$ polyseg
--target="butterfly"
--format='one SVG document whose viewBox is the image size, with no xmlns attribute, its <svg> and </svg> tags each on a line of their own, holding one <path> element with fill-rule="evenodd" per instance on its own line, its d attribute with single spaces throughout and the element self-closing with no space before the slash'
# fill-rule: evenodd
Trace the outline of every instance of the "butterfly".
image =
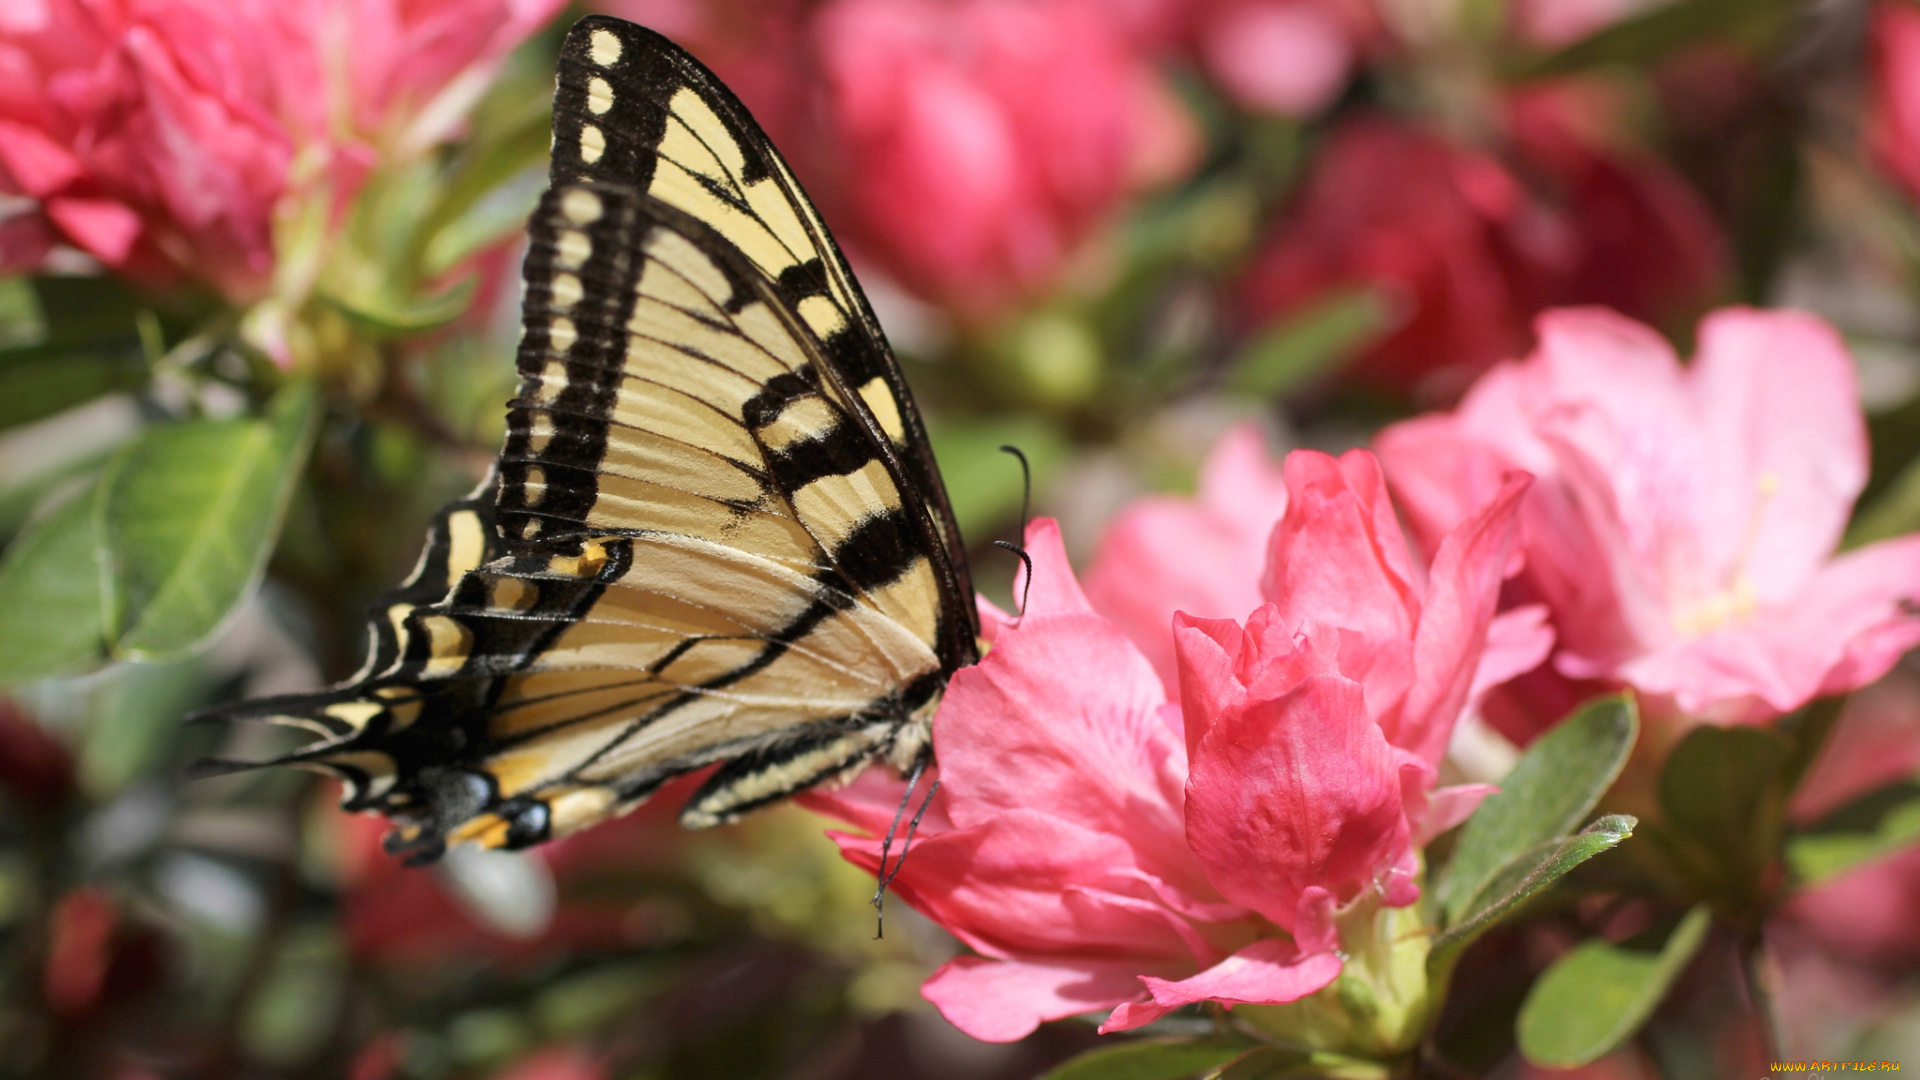
<svg viewBox="0 0 1920 1080">
<path fill-rule="evenodd" d="M 905 380 L 848 265 L 781 156 L 734 95 L 690 55 L 654 32 L 611 17 L 587 16 L 565 36 L 556 77 L 550 186 L 530 220 L 518 385 L 497 465 L 480 487 L 435 516 L 418 566 L 370 610 L 370 656 L 359 674 L 331 690 L 221 705 L 213 716 L 301 725 L 319 738 L 270 762 L 209 761 L 203 773 L 287 763 L 322 769 L 343 781 L 345 809 L 382 812 L 397 824 L 387 846 L 420 862 L 459 842 L 520 849 L 634 808 L 674 776 L 717 765 L 679 813 L 687 827 L 713 826 L 817 784 L 846 779 L 876 759 L 915 775 L 931 758 L 931 720 L 950 674 L 977 659 L 978 629 L 962 539 Z"/>
</svg>

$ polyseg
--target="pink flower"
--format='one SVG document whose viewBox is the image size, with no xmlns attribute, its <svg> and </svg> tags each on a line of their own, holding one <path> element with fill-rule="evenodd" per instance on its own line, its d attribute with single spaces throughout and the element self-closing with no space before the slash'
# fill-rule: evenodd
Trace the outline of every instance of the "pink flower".
<svg viewBox="0 0 1920 1080">
<path fill-rule="evenodd" d="M 1531 44 L 1546 48 L 1558 48 L 1582 39 L 1650 6 L 1647 0 L 1521 0 L 1511 8 L 1514 27 L 1519 37 Z"/>
<path fill-rule="evenodd" d="M 1415 847 L 1465 817 L 1488 788 L 1433 790 L 1439 753 L 1474 683 L 1507 557 L 1506 542 L 1524 480 L 1517 481 L 1445 545 L 1424 587 L 1417 583 L 1390 509 L 1377 465 L 1362 451 L 1340 461 L 1303 451 L 1288 458 L 1289 511 L 1272 538 L 1285 567 L 1337 548 L 1336 566 L 1268 576 L 1270 598 L 1242 627 L 1231 621 L 1175 618 L 1181 702 L 1170 705 L 1159 677 L 1118 627 L 1097 615 L 1075 581 L 1053 522 L 1038 520 L 1027 533 L 1035 571 L 1026 613 L 1016 620 L 984 609 L 994 646 L 981 663 L 954 675 L 934 729 L 942 786 L 894 889 L 978 953 L 949 962 L 922 989 L 956 1026 L 984 1040 L 1017 1040 L 1044 1020 L 1112 1008 L 1103 1030 L 1133 1029 L 1190 1002 L 1283 1004 L 1319 990 L 1340 974 L 1335 915 L 1366 896 L 1400 907 L 1417 899 Z M 850 861 L 877 870 L 880 841 L 900 797 L 900 784 L 871 774 L 844 792 L 809 796 L 810 805 L 863 827 L 871 836 L 834 835 Z"/>
<path fill-rule="evenodd" d="M 828 108 L 841 181 L 829 199 L 844 237 L 908 286 L 969 316 L 982 317 L 1053 285 L 1067 261 L 1135 190 L 1183 171 L 1194 154 L 1191 127 L 1145 59 L 1091 6 L 1066 0 L 1015 3 L 1008 0 L 834 0 L 813 25 L 830 94 Z"/>
<path fill-rule="evenodd" d="M 1282 469 L 1269 459 L 1259 427 L 1247 424 L 1224 435 L 1212 449 L 1200 473 L 1197 499 L 1153 495 L 1133 501 L 1107 528 L 1083 585 L 1095 610 L 1121 628 L 1151 662 L 1171 696 L 1177 693 L 1178 677 L 1171 629 L 1176 611 L 1209 618 L 1238 617 L 1258 606 L 1270 534 L 1286 509 L 1287 493 Z"/>
<path fill-rule="evenodd" d="M 948 962 L 922 990 L 960 1029 L 989 1042 L 1019 1039 L 1042 1021 L 1111 1008 L 1106 1031 L 1141 1026 L 1186 1000 L 1289 1001 L 1321 988 L 1341 967 L 1323 922 L 1297 942 L 1215 890 L 1201 855 L 1189 847 L 1183 817 L 1188 760 L 1177 713 L 1150 666 L 1118 629 L 1094 613 L 1076 584 L 1053 521 L 1040 518 L 1026 534 L 1035 569 L 1026 614 L 1016 621 L 987 610 L 995 644 L 982 663 L 954 675 L 935 728 L 942 786 L 894 888 L 908 903 L 946 927 L 978 953 Z M 899 784 L 871 773 L 845 792 L 807 797 L 811 806 L 883 834 L 899 797 Z M 1170 982 L 1208 974 L 1233 986 L 1162 1004 L 1141 977 Z M 880 843 L 869 836 L 833 835 L 850 861 L 873 871 Z"/>
<path fill-rule="evenodd" d="M 1608 120 L 1592 95 L 1559 87 L 1515 96 L 1500 118 L 1511 134 L 1501 158 L 1378 116 L 1349 121 L 1331 135 L 1240 286 L 1243 317 L 1256 322 L 1286 315 L 1339 289 L 1367 285 L 1383 291 L 1399 312 L 1398 326 L 1356 360 L 1353 376 L 1431 400 L 1453 401 L 1482 370 L 1525 349 L 1532 315 L 1554 304 L 1599 302 L 1619 304 L 1636 316 L 1659 319 L 1700 310 L 1724 277 L 1725 255 L 1708 211 L 1675 176 L 1648 155 L 1619 150 L 1600 138 Z"/>
<path fill-rule="evenodd" d="M 1873 5 L 1870 30 L 1871 116 L 1868 138 L 1872 157 L 1881 170 L 1900 186 L 1910 200 L 1920 201 L 1920 11 L 1905 2 L 1883 2 Z"/>
<path fill-rule="evenodd" d="M 1191 15 L 1195 50 L 1217 82 L 1239 103 L 1253 109 L 1289 116 L 1310 116 L 1329 106 L 1346 84 L 1363 51 L 1381 36 L 1380 21 L 1367 0 L 1229 0 L 1196 6 Z"/>
<path fill-rule="evenodd" d="M 0 19 L 0 192 L 29 198 L 53 235 L 146 284 L 205 281 L 236 301 L 255 299 L 267 288 L 274 263 L 272 224 L 281 200 L 322 179 L 335 182 L 329 197 L 343 198 L 381 149 L 418 149 L 448 134 L 504 52 L 560 7 L 558 0 L 309 0 L 303 3 L 203 0 L 43 0 Z M 5 252 L 18 268 L 44 255 L 45 246 L 10 222 Z M 344 122 L 330 111 L 345 100 Z"/>
<path fill-rule="evenodd" d="M 1170 697 L 1178 696 L 1179 683 L 1173 632 L 1175 612 L 1206 618 L 1225 618 L 1257 608 L 1266 598 L 1261 589 L 1275 530 L 1288 506 L 1288 476 L 1266 453 L 1260 430 L 1250 425 L 1234 429 L 1217 442 L 1200 472 L 1198 497 L 1146 496 L 1125 507 L 1105 532 L 1085 580 L 1086 593 L 1096 611 L 1121 628 L 1156 668 Z M 1533 607 L 1497 615 L 1488 633 L 1489 646 L 1475 684 L 1481 692 L 1539 664 L 1552 640 L 1539 626 L 1544 610 Z"/>
<path fill-rule="evenodd" d="M 1414 532 L 1430 541 L 1461 522 L 1509 469 L 1523 468 L 1540 478 L 1522 513 L 1525 572 L 1513 595 L 1546 602 L 1561 636 L 1552 667 L 1559 677 L 1630 686 L 1652 701 L 1713 723 L 1757 722 L 1875 679 L 1920 638 L 1920 622 L 1902 605 L 1920 589 L 1920 537 L 1899 538 L 1835 557 L 1833 552 L 1867 473 L 1867 450 L 1850 357 L 1832 329 L 1813 316 L 1728 308 L 1701 322 L 1697 359 L 1685 368 L 1662 337 L 1610 311 L 1584 309 L 1553 312 L 1539 320 L 1540 345 L 1525 362 L 1498 367 L 1477 383 L 1457 412 L 1420 418 L 1387 428 L 1377 443 Z M 1523 739 L 1559 718 L 1540 714 Z"/>
</svg>

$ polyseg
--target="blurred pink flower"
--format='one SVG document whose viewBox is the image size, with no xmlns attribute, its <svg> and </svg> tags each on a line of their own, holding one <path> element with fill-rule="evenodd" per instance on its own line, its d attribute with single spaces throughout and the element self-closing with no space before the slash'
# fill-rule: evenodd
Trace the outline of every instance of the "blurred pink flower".
<svg viewBox="0 0 1920 1080">
<path fill-rule="evenodd" d="M 1431 542 L 1479 505 L 1508 469 L 1524 468 L 1540 478 L 1521 515 L 1526 568 L 1511 598 L 1541 599 L 1550 607 L 1561 639 L 1552 667 L 1559 677 L 1633 686 L 1649 704 L 1715 723 L 1757 722 L 1874 680 L 1920 638 L 1920 621 L 1903 606 L 1920 588 L 1920 536 L 1887 541 L 1836 557 L 1833 552 L 1867 474 L 1866 443 L 1851 360 L 1836 333 L 1814 316 L 1728 308 L 1701 322 L 1697 360 L 1684 368 L 1665 340 L 1644 326 L 1606 310 L 1578 309 L 1553 312 L 1539 320 L 1540 346 L 1525 362 L 1500 366 L 1479 381 L 1456 412 L 1425 417 L 1388 427 L 1376 442 L 1415 534 Z M 1540 714 L 1529 730 L 1508 731 L 1524 741 L 1559 717 Z"/>
<path fill-rule="evenodd" d="M 1870 24 L 1871 116 L 1868 138 L 1873 159 L 1886 174 L 1899 185 L 1909 199 L 1920 202 L 1920 10 L 1908 3 L 1885 0 L 1873 5 Z"/>
<path fill-rule="evenodd" d="M 112 267 L 150 285 L 203 280 L 234 300 L 250 300 L 265 291 L 274 264 L 272 221 L 282 199 L 319 179 L 335 181 L 326 197 L 342 199 L 380 150 L 421 147 L 450 133 L 502 54 L 560 7 L 559 0 L 308 0 L 294 4 L 261 0 L 39 0 L 0 18 L 0 192 L 30 199 L 53 234 Z M 11 229 L 2 248 L 16 269 L 44 256 L 46 245 Z M 332 113 L 344 101 L 345 120 Z"/>
<path fill-rule="evenodd" d="M 1851 697 L 1818 760 L 1796 789 L 1789 810 L 1796 823 L 1805 827 L 1876 789 L 1920 776 L 1920 680 L 1903 666 Z M 1784 907 L 1783 917 L 1829 950 L 1851 960 L 1872 965 L 1911 963 L 1920 959 L 1920 921 L 1913 917 L 1920 908 L 1920 844 L 1870 862 L 1794 895 Z"/>
<path fill-rule="evenodd" d="M 1245 628 L 1230 620 L 1174 619 L 1181 703 L 1175 706 L 1147 661 L 1115 625 L 1097 615 L 1076 583 L 1052 521 L 1036 521 L 1027 535 L 1035 572 L 1025 615 L 1015 620 L 983 607 L 993 647 L 981 664 L 955 674 L 934 728 L 942 786 L 894 888 L 979 953 L 949 962 L 922 990 L 955 1025 L 983 1040 L 1017 1040 L 1045 1020 L 1111 1007 L 1105 1030 L 1128 1030 L 1191 1002 L 1284 1003 L 1316 991 L 1339 975 L 1335 913 L 1365 894 L 1399 906 L 1417 899 L 1415 848 L 1468 815 L 1488 788 L 1434 789 L 1439 753 L 1472 688 L 1508 555 L 1506 544 L 1525 479 L 1519 479 L 1445 544 L 1424 588 L 1413 580 L 1404 540 L 1378 532 L 1393 521 L 1378 467 L 1364 451 L 1340 460 L 1304 451 L 1288 458 L 1289 511 L 1271 540 L 1281 566 L 1333 556 L 1334 564 L 1277 576 Z M 872 871 L 901 786 L 874 773 L 843 792 L 808 796 L 809 805 L 867 829 L 872 836 L 834 835 L 848 859 Z"/>
<path fill-rule="evenodd" d="M 1573 43 L 1651 6 L 1650 0 L 1518 0 L 1510 10 L 1516 35 L 1529 44 L 1546 48 L 1556 48 Z"/>
<path fill-rule="evenodd" d="M 1054 284 L 1067 261 L 1130 193 L 1181 172 L 1193 158 L 1194 133 L 1153 68 L 1093 6 L 1071 0 L 955 0 L 835 0 L 820 12 L 813 26 L 830 95 L 828 105 L 840 182 L 829 201 L 843 237 L 914 290 L 970 316 L 982 317 Z"/>
<path fill-rule="evenodd" d="M 1190 8 L 1195 51 L 1208 71 L 1237 102 L 1251 109 L 1297 117 L 1309 116 L 1329 106 L 1345 86 L 1363 51 L 1381 36 L 1380 22 L 1369 0 L 1218 0 Z"/>
<path fill-rule="evenodd" d="M 1536 267 L 1552 265 L 1562 238 L 1515 177 L 1497 161 L 1383 117 L 1367 117 L 1342 124 L 1319 150 L 1291 205 L 1250 267 L 1241 289 L 1246 316 L 1256 321 L 1283 315 L 1338 288 L 1372 284 L 1385 290 L 1401 320 L 1397 329 L 1362 357 L 1355 371 L 1360 377 L 1410 389 L 1421 382 L 1464 385 L 1474 372 L 1524 346 L 1525 318 L 1548 299 L 1546 277 Z"/>
<path fill-rule="evenodd" d="M 1171 696 L 1177 693 L 1178 678 L 1172 633 L 1173 617 L 1177 611 L 1208 618 L 1238 617 L 1260 605 L 1259 580 L 1266 563 L 1269 536 L 1288 505 L 1285 478 L 1278 464 L 1269 458 L 1260 428 L 1250 424 L 1236 428 L 1218 440 L 1200 471 L 1197 498 L 1151 495 L 1130 503 L 1106 529 L 1083 585 L 1095 610 L 1121 628 L 1154 666 Z"/>
<path fill-rule="evenodd" d="M 1555 303 L 1617 303 L 1636 316 L 1658 319 L 1699 311 L 1724 277 L 1725 255 L 1708 212 L 1678 179 L 1650 156 L 1614 150 L 1598 138 L 1591 97 L 1558 88 L 1518 95 L 1507 105 L 1509 162 L 1378 115 L 1348 121 L 1329 138 L 1241 284 L 1243 319 L 1259 322 L 1288 314 L 1339 289 L 1371 284 L 1397 309 L 1398 325 L 1357 360 L 1352 376 L 1434 401 L 1453 401 L 1480 371 L 1525 349 L 1531 316 Z"/>
</svg>

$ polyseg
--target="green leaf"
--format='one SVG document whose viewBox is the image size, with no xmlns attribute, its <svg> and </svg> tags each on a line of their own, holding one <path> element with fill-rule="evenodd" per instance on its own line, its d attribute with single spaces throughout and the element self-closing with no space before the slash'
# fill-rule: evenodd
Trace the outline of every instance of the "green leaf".
<svg viewBox="0 0 1920 1080">
<path fill-rule="evenodd" d="M 117 658 L 156 662 L 186 655 L 210 638 L 260 579 L 305 459 L 318 411 L 312 385 L 301 383 L 283 390 L 265 418 L 182 422 L 152 429 L 109 462 L 94 504 L 103 550 L 106 622 L 110 652 Z"/>
<path fill-rule="evenodd" d="M 0 559 L 0 685 L 9 685 L 63 674 L 98 663 L 103 655 L 102 597 L 91 487 L 27 526 Z"/>
<path fill-rule="evenodd" d="M 1797 884 L 1813 885 L 1920 841 L 1920 779 L 1909 779 L 1876 790 L 1835 811 L 1812 829 L 1792 837 L 1787 841 L 1786 858 Z"/>
<path fill-rule="evenodd" d="M 1180 1080 L 1213 1070 L 1247 1052 L 1247 1043 L 1238 1041 L 1142 1039 L 1097 1048 L 1072 1059 L 1037 1078 L 1041 1080 Z"/>
<path fill-rule="evenodd" d="M 1247 344 L 1229 366 L 1228 387 L 1235 392 L 1262 399 L 1278 397 L 1338 365 L 1394 327 L 1398 318 L 1384 295 L 1376 289 L 1364 288 L 1335 293 L 1264 331 Z"/>
<path fill-rule="evenodd" d="M 124 286 L 108 278 L 52 276 L 11 281 L 0 308 L 0 382 L 0 429 L 39 420 L 105 393 L 139 386 L 150 372 L 139 335 L 137 302 Z"/>
<path fill-rule="evenodd" d="M 1664 939 L 1617 944 L 1588 940 L 1559 958 L 1536 982 L 1520 1013 L 1515 1029 L 1521 1052 L 1535 1064 L 1556 1068 L 1570 1068 L 1591 1063 L 1616 1049 L 1639 1029 L 1701 946 L 1711 923 L 1708 905 L 1696 905 Z"/>
<path fill-rule="evenodd" d="M 74 351 L 61 347 L 40 345 L 0 351 L 0 429 L 39 420 L 107 393 L 137 387 L 147 380 L 149 368 L 137 345 L 115 350 Z"/>
<path fill-rule="evenodd" d="M 1520 854 L 1500 869 L 1462 910 L 1461 917 L 1435 940 L 1428 969 L 1441 970 L 1470 942 L 1512 912 L 1521 903 L 1540 892 L 1580 864 L 1615 846 L 1631 836 L 1638 820 L 1628 815 L 1607 815 L 1571 837 L 1548 841 Z"/>
<path fill-rule="evenodd" d="M 1738 896 L 1754 897 L 1779 848 L 1784 820 L 1785 774 L 1793 758 L 1793 746 L 1776 733 L 1749 727 L 1723 728 L 1703 725 L 1690 732 L 1673 750 L 1659 780 L 1659 798 L 1671 830 L 1686 841 L 1697 870 Z"/>
<path fill-rule="evenodd" d="M 1534 743 L 1500 784 L 1502 791 L 1488 797 L 1464 826 L 1452 858 L 1438 884 L 1437 896 L 1449 924 L 1453 923 L 1498 872 L 1520 854 L 1571 832 L 1580 824 L 1617 777 L 1635 744 L 1638 728 L 1637 708 L 1630 696 L 1615 695 L 1588 702 Z"/>
</svg>

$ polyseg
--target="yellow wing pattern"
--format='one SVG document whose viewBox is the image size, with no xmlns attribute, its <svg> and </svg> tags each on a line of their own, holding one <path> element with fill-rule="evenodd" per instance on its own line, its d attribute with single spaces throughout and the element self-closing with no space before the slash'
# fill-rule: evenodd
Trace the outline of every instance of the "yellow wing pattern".
<svg viewBox="0 0 1920 1080">
<path fill-rule="evenodd" d="M 437 517 L 416 572 L 371 612 L 375 643 L 363 672 L 332 692 L 239 703 L 216 714 L 303 724 L 322 738 L 274 763 L 208 762 L 210 771 L 277 763 L 315 766 L 342 777 L 348 808 L 383 811 L 399 823 L 391 845 L 423 859 L 455 841 L 519 848 L 583 826 L 639 803 L 673 775 L 720 764 L 682 811 L 683 824 L 710 826 L 809 786 L 851 775 L 876 757 L 909 769 L 930 754 L 930 722 L 948 675 L 973 659 L 974 619 L 949 512 L 903 381 L 838 255 L 759 131 L 720 119 L 738 106 L 705 74 L 703 105 L 688 104 L 688 83 L 632 74 L 693 64 L 679 49 L 640 29 L 595 16 L 569 35 L 556 104 L 556 178 L 571 144 L 611 165 L 619 154 L 632 179 L 558 178 L 531 222 L 520 374 L 496 477 Z M 688 195 L 685 176 L 733 183 L 750 214 Z M 648 175 L 631 175 L 646 146 L 661 148 Z M 797 266 L 820 288 L 800 295 Z M 569 107 L 570 79 L 586 98 Z"/>
</svg>

